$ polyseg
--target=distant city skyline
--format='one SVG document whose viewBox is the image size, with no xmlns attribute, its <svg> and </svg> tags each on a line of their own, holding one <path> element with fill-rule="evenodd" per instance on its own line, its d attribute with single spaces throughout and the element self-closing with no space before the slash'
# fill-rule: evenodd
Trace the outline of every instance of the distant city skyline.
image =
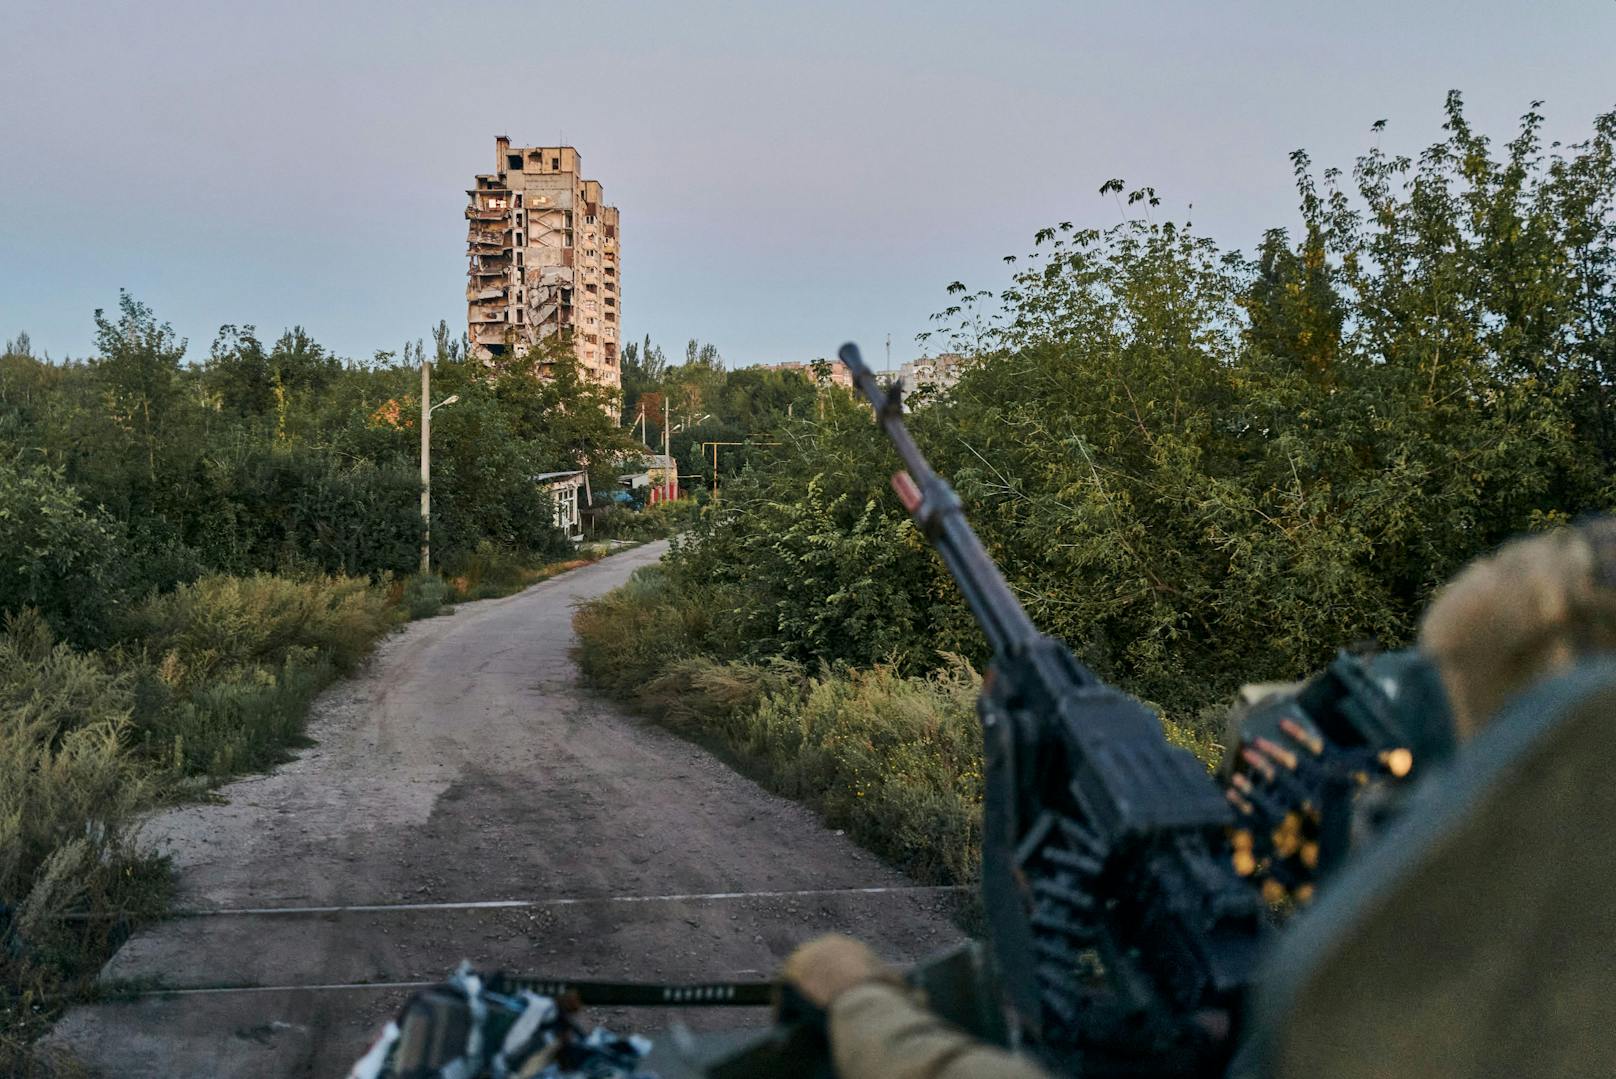
<svg viewBox="0 0 1616 1079">
<path fill-rule="evenodd" d="M 952 280 L 997 290 L 1037 229 L 1064 220 L 1099 228 L 1119 221 L 1119 207 L 1096 192 L 1111 176 L 1157 189 L 1161 216 L 1190 220 L 1223 247 L 1251 250 L 1265 228 L 1296 224 L 1289 152 L 1305 147 L 1319 168 L 1350 165 L 1378 139 L 1389 152 L 1414 153 L 1439 138 L 1445 92 L 1462 90 L 1473 125 L 1502 143 L 1534 99 L 1545 99 L 1545 138 L 1577 142 L 1616 101 L 1607 50 L 1616 37 L 1616 3 L 1588 0 L 1527 7 L 1512 3 L 1330 5 L 1029 2 L 987 6 L 952 1 L 758 6 L 719 2 L 518 7 L 411 0 L 221 5 L 185 0 L 138 6 L 99 0 L 67 5 L 11 0 L 0 112 L 0 338 L 24 333 L 55 358 L 91 352 L 94 308 L 113 308 L 124 286 L 190 340 L 190 359 L 202 358 L 221 323 L 252 323 L 267 337 L 297 323 L 339 355 L 360 358 L 427 336 L 441 318 L 458 334 L 465 327 L 465 188 L 499 134 L 519 145 L 576 145 L 590 175 L 606 177 L 625 221 L 623 342 L 650 336 L 676 361 L 689 337 L 714 343 L 730 365 L 812 360 L 853 338 L 879 363 L 890 332 L 893 366 L 938 349 L 915 344 Z M 487 94 L 468 52 L 482 27 L 502 65 Z"/>
</svg>

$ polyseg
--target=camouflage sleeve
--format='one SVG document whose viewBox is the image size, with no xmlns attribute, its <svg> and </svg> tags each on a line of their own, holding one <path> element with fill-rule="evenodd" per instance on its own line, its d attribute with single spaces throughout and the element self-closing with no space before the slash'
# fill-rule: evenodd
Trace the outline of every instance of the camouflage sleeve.
<svg viewBox="0 0 1616 1079">
<path fill-rule="evenodd" d="M 844 1079 L 1045 1079 L 1045 1073 L 1030 1061 L 977 1041 L 916 1004 L 903 989 L 881 982 L 865 982 L 838 995 L 829 1008 L 829 1036 L 836 1075 Z"/>
</svg>

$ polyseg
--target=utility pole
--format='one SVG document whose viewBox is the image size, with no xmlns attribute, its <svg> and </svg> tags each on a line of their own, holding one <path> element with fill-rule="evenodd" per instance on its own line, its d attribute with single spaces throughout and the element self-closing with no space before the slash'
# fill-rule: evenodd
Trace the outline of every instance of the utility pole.
<svg viewBox="0 0 1616 1079">
<path fill-rule="evenodd" d="M 420 571 L 423 575 L 429 573 L 430 556 L 430 363 L 423 358 L 421 364 L 421 451 L 420 455 L 421 481 L 420 511 L 423 526 L 420 561 Z"/>
<path fill-rule="evenodd" d="M 669 474 L 673 472 L 671 459 L 670 440 L 670 401 L 665 391 L 663 395 L 664 411 L 664 481 L 665 487 L 663 496 L 672 499 L 671 485 L 676 484 L 676 474 L 671 480 Z"/>
<path fill-rule="evenodd" d="M 422 534 L 420 572 L 424 574 L 430 572 L 430 416 L 437 407 L 453 404 L 459 400 L 459 394 L 453 395 L 433 407 L 430 403 L 430 362 L 422 358 L 421 365 L 421 502 Z"/>
</svg>

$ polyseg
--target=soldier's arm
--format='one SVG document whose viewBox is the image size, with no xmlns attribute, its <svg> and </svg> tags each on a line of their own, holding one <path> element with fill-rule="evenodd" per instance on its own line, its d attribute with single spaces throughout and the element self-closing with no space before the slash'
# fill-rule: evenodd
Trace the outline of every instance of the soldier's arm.
<svg viewBox="0 0 1616 1079">
<path fill-rule="evenodd" d="M 828 1007 L 830 1045 L 837 1076 L 846 1079 L 1044 1079 L 1045 1073 L 1027 1060 L 993 1046 L 986 1045 L 946 1023 L 914 1001 L 907 991 L 880 981 L 862 983 L 840 993 Z"/>
<path fill-rule="evenodd" d="M 826 1010 L 832 1059 L 839 1079 L 1044 1079 L 1045 1073 L 1025 1059 L 979 1041 L 935 1016 L 915 1000 L 910 989 L 863 944 L 845 936 L 829 935 L 804 945 L 786 962 L 785 975 L 808 1000 Z"/>
</svg>

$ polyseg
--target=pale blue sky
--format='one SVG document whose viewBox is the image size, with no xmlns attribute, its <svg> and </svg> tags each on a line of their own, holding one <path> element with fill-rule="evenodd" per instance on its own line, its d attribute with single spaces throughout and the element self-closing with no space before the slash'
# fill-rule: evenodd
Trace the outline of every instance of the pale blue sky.
<svg viewBox="0 0 1616 1079">
<path fill-rule="evenodd" d="M 1109 176 L 1155 187 L 1175 216 L 1193 202 L 1195 223 L 1227 246 L 1250 247 L 1264 228 L 1295 220 L 1287 153 L 1305 146 L 1321 164 L 1349 165 L 1384 116 L 1387 149 L 1413 152 L 1438 137 L 1444 92 L 1459 87 L 1479 128 L 1505 138 L 1532 98 L 1546 98 L 1549 138 L 1583 138 L 1595 113 L 1616 108 L 1616 2 L 1054 3 L 674 3 L 168 2 L 4 0 L 0 12 L 0 337 L 24 330 L 55 356 L 89 351 L 92 312 L 126 286 L 186 335 L 199 358 L 221 322 L 254 323 L 267 334 L 297 322 L 343 355 L 362 356 L 424 334 L 440 317 L 464 327 L 463 188 L 492 163 L 494 134 L 545 145 L 564 135 L 622 212 L 625 335 L 678 347 L 691 335 L 715 341 L 731 364 L 809 358 L 855 337 L 874 358 L 890 331 L 895 361 L 910 357 L 949 280 L 999 285 L 1002 255 L 1025 252 L 1035 229 L 1061 220 L 1110 225 L 1119 211 L 1095 192 Z"/>
</svg>

